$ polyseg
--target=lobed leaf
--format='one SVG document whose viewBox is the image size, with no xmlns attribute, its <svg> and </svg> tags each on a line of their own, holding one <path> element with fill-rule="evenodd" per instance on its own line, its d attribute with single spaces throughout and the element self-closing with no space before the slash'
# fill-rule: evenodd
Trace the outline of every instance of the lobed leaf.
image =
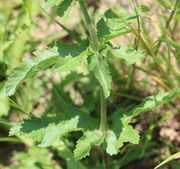
<svg viewBox="0 0 180 169">
<path fill-rule="evenodd" d="M 180 94 L 180 89 L 175 89 L 169 92 L 161 92 L 156 95 L 157 96 L 151 96 L 146 99 L 140 104 L 128 110 L 128 108 L 124 109 L 123 108 L 119 109 L 110 116 L 109 120 L 113 122 L 111 129 L 113 130 L 109 130 L 106 136 L 105 140 L 107 145 L 106 148 L 107 153 L 111 155 L 116 154 L 120 151 L 118 149 L 122 147 L 124 143 L 129 142 L 133 144 L 138 144 L 139 142 L 139 134 L 137 130 L 133 129 L 131 125 L 128 124 L 130 123 L 132 118 L 142 113 L 153 109 L 157 107 L 162 104 L 169 102 L 178 95 Z"/>
<path fill-rule="evenodd" d="M 104 136 L 102 132 L 97 130 L 92 130 L 94 131 L 87 131 L 82 138 L 78 140 L 76 147 L 74 151 L 74 155 L 76 160 L 79 160 L 89 155 L 90 151 L 92 146 L 94 145 L 98 146 L 102 144 L 104 139 Z"/>
</svg>

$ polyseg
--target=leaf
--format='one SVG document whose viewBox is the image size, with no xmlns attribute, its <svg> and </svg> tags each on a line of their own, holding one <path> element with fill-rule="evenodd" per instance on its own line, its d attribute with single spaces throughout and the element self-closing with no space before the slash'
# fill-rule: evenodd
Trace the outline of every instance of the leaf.
<svg viewBox="0 0 180 169">
<path fill-rule="evenodd" d="M 57 155 L 64 159 L 65 160 L 66 160 L 67 169 L 87 169 L 87 167 L 85 167 L 81 161 L 76 161 L 74 158 L 74 156 L 72 152 L 68 146 L 62 141 L 60 142 L 58 142 L 57 145 L 54 146 L 55 149 L 58 150 Z"/>
<path fill-rule="evenodd" d="M 47 50 L 41 50 L 33 53 L 37 56 L 23 60 L 25 61 L 19 65 L 19 66 L 15 68 L 13 72 L 9 77 L 6 83 L 6 95 L 8 95 L 9 96 L 14 94 L 18 86 L 22 83 L 28 78 L 33 76 L 34 75 L 38 72 L 55 64 L 58 63 L 60 57 L 73 56 L 73 57 L 76 56 L 80 55 L 84 50 L 86 50 L 88 42 L 87 41 L 83 41 L 82 44 L 79 45 L 71 43 L 55 42 L 49 45 L 49 49 Z M 58 67 L 57 65 L 56 68 Z M 67 71 L 67 66 L 66 69 Z"/>
<path fill-rule="evenodd" d="M 136 13 L 132 14 L 128 13 L 127 11 L 122 8 L 121 7 L 118 11 L 117 9 L 117 12 L 119 16 L 116 16 L 110 9 L 106 11 L 104 15 L 106 19 L 107 26 L 112 30 L 117 30 L 121 29 L 127 25 L 125 24 L 130 24 L 136 22 L 137 20 L 137 15 Z M 121 16 L 121 18 L 118 17 Z"/>
<path fill-rule="evenodd" d="M 72 5 L 73 0 L 65 0 L 58 6 L 57 13 L 63 20 L 67 19 L 69 11 Z"/>
<path fill-rule="evenodd" d="M 136 106 L 132 109 L 131 110 L 129 113 L 133 115 L 134 117 L 137 116 L 142 113 L 153 109 L 157 107 L 162 104 L 165 104 L 169 102 L 175 98 L 176 96 L 180 95 L 180 88 L 176 88 L 169 92 L 160 92 L 155 96 L 151 96 L 146 99 L 140 104 Z"/>
<path fill-rule="evenodd" d="M 99 20 L 96 26 L 97 30 L 97 35 L 100 41 L 108 41 L 119 36 L 132 32 L 131 31 L 130 29 L 129 31 L 128 27 L 127 29 L 123 23 L 123 25 L 119 24 L 118 23 L 118 27 L 117 25 L 118 29 L 114 29 L 116 30 L 110 28 L 108 25 L 107 21 L 103 18 Z M 113 22 L 112 24 L 114 24 Z"/>
<path fill-rule="evenodd" d="M 102 132 L 97 130 L 92 130 L 94 131 L 87 131 L 84 136 L 80 139 L 78 141 L 76 147 L 74 151 L 74 155 L 76 160 L 79 160 L 89 155 L 92 145 L 97 145 L 95 146 L 99 145 L 98 146 L 102 144 L 104 139 L 104 136 Z"/>
<path fill-rule="evenodd" d="M 18 134 L 26 137 L 31 138 L 35 141 L 39 142 L 38 146 L 43 147 L 47 147 L 51 145 L 55 142 L 58 141 L 64 136 L 70 132 L 79 130 L 82 131 L 92 130 L 98 127 L 97 122 L 97 121 L 88 115 L 75 109 L 73 109 L 66 113 L 60 113 L 60 115 L 52 116 L 54 117 L 44 116 L 40 118 L 33 117 L 29 119 L 23 121 L 18 125 L 10 129 L 10 135 L 13 135 Z"/>
<path fill-rule="evenodd" d="M 133 144 L 138 144 L 139 140 L 139 134 L 137 130 L 133 129 L 131 125 L 129 125 L 133 117 L 137 116 L 144 112 L 146 112 L 155 108 L 162 104 L 164 104 L 170 101 L 178 95 L 180 94 L 180 89 L 175 89 L 169 92 L 161 92 L 159 93 L 155 96 L 151 96 L 146 99 L 140 104 L 136 106 L 135 106 L 129 110 L 129 108 L 121 108 L 114 112 L 109 118 L 109 119 L 112 123 L 111 128 L 107 133 L 105 140 L 107 145 L 106 148 L 106 152 L 111 155 L 116 154 L 118 153 L 120 148 L 122 147 L 124 143 L 129 142 Z"/>
<path fill-rule="evenodd" d="M 47 0 L 47 2 L 45 4 L 45 8 L 48 8 L 59 5 L 61 3 L 62 3 L 63 0 Z"/>
<path fill-rule="evenodd" d="M 58 62 L 53 68 L 54 71 L 62 72 L 74 70 L 74 68 L 79 66 L 82 65 L 83 61 L 84 55 L 79 55 L 81 56 L 73 57 L 60 58 L 59 57 Z"/>
<path fill-rule="evenodd" d="M 125 144 L 123 143 L 129 142 L 133 144 L 138 144 L 139 142 L 139 136 L 140 138 L 138 131 L 132 128 L 132 126 L 128 124 L 130 122 L 128 121 L 127 120 L 127 114 L 126 109 L 119 109 L 110 116 L 110 119 L 113 123 L 111 128 L 112 129 L 108 131 L 106 138 L 107 147 L 106 148 L 106 152 L 111 155 L 117 154 L 118 153 L 120 148 Z M 130 117 L 133 118 L 133 116 Z"/>
<path fill-rule="evenodd" d="M 56 164 L 53 162 L 52 153 L 49 152 L 48 149 L 35 147 L 29 147 L 28 150 L 28 152 L 15 152 L 14 154 L 15 158 L 20 162 L 16 164 L 11 164 L 10 168 L 13 169 L 25 169 L 29 168 L 34 169 L 42 168 L 51 169 L 62 169 L 59 164 Z"/>
<path fill-rule="evenodd" d="M 90 65 L 89 65 L 91 70 L 92 70 L 96 78 L 99 82 L 103 89 L 104 95 L 106 99 L 110 94 L 112 78 L 109 71 L 108 67 L 108 63 L 107 62 L 103 56 L 99 56 L 95 54 L 91 56 Z"/>
<path fill-rule="evenodd" d="M 24 79 L 26 79 L 33 76 L 34 75 L 39 71 L 40 71 L 51 66 L 57 62 L 58 51 L 57 51 L 53 49 L 49 50 L 43 50 L 33 53 L 37 56 L 36 57 L 28 58 L 24 60 L 24 62 L 14 69 L 12 74 L 8 77 L 8 79 L 6 83 L 6 95 L 9 96 L 13 95 L 15 92 L 18 86 L 26 80 Z"/>
<path fill-rule="evenodd" d="M 180 152 L 176 153 L 172 155 L 167 158 L 154 168 L 155 169 L 156 169 L 167 163 L 172 160 L 178 158 L 180 158 Z"/>
<path fill-rule="evenodd" d="M 144 57 L 144 55 L 134 49 L 130 48 L 126 46 L 125 46 L 115 49 L 114 48 L 111 52 L 113 56 L 123 59 L 130 64 L 133 64 L 140 59 Z"/>
<path fill-rule="evenodd" d="M 5 94 L 5 89 L 3 84 L 1 84 L 0 87 L 0 116 L 8 115 L 8 113 L 10 109 L 9 101 L 8 98 Z"/>
</svg>

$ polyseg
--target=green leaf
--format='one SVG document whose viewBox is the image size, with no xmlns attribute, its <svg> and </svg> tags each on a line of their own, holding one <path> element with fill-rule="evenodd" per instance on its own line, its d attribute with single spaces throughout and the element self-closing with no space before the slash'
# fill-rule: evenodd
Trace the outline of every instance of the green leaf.
<svg viewBox="0 0 180 169">
<path fill-rule="evenodd" d="M 176 153 L 172 155 L 167 158 L 154 168 L 155 169 L 156 169 L 167 163 L 172 160 L 180 157 L 180 152 L 179 152 L 177 153 Z"/>
<path fill-rule="evenodd" d="M 51 145 L 55 142 L 60 140 L 61 138 L 67 134 L 72 131 L 79 131 L 77 130 L 83 131 L 92 130 L 98 127 L 97 122 L 97 121 L 88 115 L 75 109 L 71 109 L 73 110 L 69 110 L 69 112 L 65 113 L 60 113 L 59 115 L 51 117 L 48 116 L 44 116 L 40 118 L 33 117 L 30 119 L 22 121 L 20 124 L 10 129 L 10 135 L 13 135 L 18 134 L 26 137 L 31 138 L 35 141 L 39 142 L 38 146 L 43 147 L 47 147 Z"/>
<path fill-rule="evenodd" d="M 67 19 L 69 11 L 72 5 L 73 0 L 65 0 L 58 6 L 57 13 L 63 20 Z"/>
<path fill-rule="evenodd" d="M 133 116 L 128 116 L 127 114 L 127 110 L 125 109 L 119 109 L 119 110 L 115 112 L 111 115 L 109 119 L 113 122 L 111 129 L 112 129 L 107 132 L 106 141 L 107 144 L 106 151 L 108 154 L 113 155 L 118 153 L 120 148 L 121 148 L 124 144 L 125 143 L 129 142 L 133 144 L 138 144 L 139 142 L 139 136 L 140 138 L 138 131 L 132 128 L 132 126 L 127 123 L 131 122 L 126 120 L 129 118 L 133 119 Z"/>
<path fill-rule="evenodd" d="M 69 56 L 65 58 L 60 56 L 57 62 L 55 66 L 54 64 L 53 70 L 56 71 L 68 71 L 72 70 L 76 67 L 81 65 L 82 64 L 84 59 L 88 56 L 88 52 L 87 48 L 89 45 L 87 41 L 83 41 L 82 44 L 79 45 L 75 44 L 66 44 L 66 46 L 63 44 L 62 46 L 61 44 L 61 42 L 56 42 L 54 45 L 53 43 L 53 47 L 58 46 L 56 47 L 60 48 L 61 45 L 62 47 L 61 46 L 61 51 L 63 51 L 66 53 L 60 53 L 61 56 Z"/>
<path fill-rule="evenodd" d="M 119 109 L 110 116 L 109 119 L 112 123 L 112 126 L 110 126 L 111 130 L 108 131 L 105 139 L 107 144 L 106 149 L 107 153 L 111 155 L 116 154 L 120 151 L 118 149 L 122 147 L 124 143 L 129 142 L 133 144 L 138 144 L 139 140 L 139 135 L 137 130 L 133 129 L 131 125 L 129 125 L 133 117 L 137 116 L 144 112 L 146 112 L 155 108 L 162 104 L 169 102 L 178 95 L 180 94 L 180 89 L 175 89 L 169 92 L 161 92 L 159 93 L 155 96 L 151 96 L 146 99 L 140 104 L 136 106 L 135 106 L 129 110 L 129 108 L 124 108 Z"/>
<path fill-rule="evenodd" d="M 77 143 L 76 148 L 74 151 L 74 155 L 76 160 L 79 160 L 89 155 L 90 151 L 92 146 L 94 145 L 98 146 L 102 144 L 104 139 L 104 136 L 102 132 L 97 130 L 92 130 L 94 131 L 87 131 L 84 136 L 80 139 L 79 139 Z"/>
<path fill-rule="evenodd" d="M 106 60 L 103 56 L 99 56 L 95 54 L 91 56 L 90 61 L 90 65 L 89 65 L 91 70 L 92 70 L 96 78 L 99 82 L 103 89 L 104 95 L 106 99 L 110 94 L 112 78 L 109 71 L 108 66 L 108 64 Z"/>
<path fill-rule="evenodd" d="M 132 31 L 125 27 L 120 28 L 122 29 L 116 30 L 111 30 L 108 26 L 104 19 L 102 18 L 103 19 L 99 20 L 96 26 L 97 30 L 97 34 L 100 41 L 108 41 L 119 36 L 122 36 L 123 35 L 131 32 Z"/>
<path fill-rule="evenodd" d="M 13 72 L 9 77 L 6 83 L 6 95 L 8 95 L 9 96 L 14 94 L 18 86 L 24 82 L 27 78 L 31 77 L 37 73 L 38 72 L 55 64 L 59 62 L 59 58 L 65 57 L 68 56 L 72 57 L 80 55 L 83 51 L 85 51 L 88 45 L 88 43 L 87 41 L 83 41 L 82 44 L 79 45 L 71 43 L 55 42 L 49 45 L 49 49 L 47 50 L 41 50 L 33 53 L 37 56 L 23 60 L 25 61 L 19 65 L 19 66 L 15 68 Z M 68 66 L 66 64 L 66 71 Z M 69 68 L 71 69 L 70 65 Z M 58 67 L 57 65 L 56 68 Z"/>
<path fill-rule="evenodd" d="M 63 0 L 47 0 L 47 2 L 45 4 L 45 8 L 48 8 L 59 5 L 61 3 L 62 3 Z"/>
<path fill-rule="evenodd" d="M 49 67 L 56 63 L 58 58 L 57 56 L 59 55 L 57 50 L 51 49 L 49 50 L 43 50 L 33 53 L 37 56 L 36 57 L 28 58 L 24 60 L 24 62 L 14 69 L 12 74 L 8 77 L 8 79 L 6 83 L 6 95 L 9 96 L 13 95 L 15 92 L 18 86 L 22 83 L 28 78 L 31 77 L 37 73 L 37 72 Z"/>
<path fill-rule="evenodd" d="M 123 59 L 130 64 L 133 64 L 140 59 L 144 57 L 144 55 L 134 49 L 130 48 L 126 46 L 125 46 L 115 49 L 114 48 L 111 52 L 113 56 Z"/>
<path fill-rule="evenodd" d="M 58 156 L 59 156 L 65 160 L 66 160 L 67 169 L 87 169 L 87 167 L 85 167 L 81 161 L 76 161 L 74 158 L 74 156 L 70 148 L 62 141 L 60 142 L 58 142 L 56 146 L 56 144 L 52 146 L 57 150 L 58 150 L 58 154 L 57 152 Z"/>
<path fill-rule="evenodd" d="M 140 104 L 134 107 L 130 112 L 133 116 L 137 116 L 142 113 L 153 109 L 157 107 L 162 104 L 165 104 L 169 102 L 175 98 L 176 96 L 180 95 L 180 88 L 176 88 L 178 89 L 173 89 L 172 91 L 168 92 L 161 92 L 154 96 L 151 96 L 146 99 Z"/>
<path fill-rule="evenodd" d="M 52 153 L 50 153 L 47 149 L 43 148 L 33 147 L 29 147 L 28 150 L 28 152 L 15 152 L 14 154 L 15 158 L 20 162 L 16 164 L 11 164 L 10 169 L 25 169 L 29 168 L 34 169 L 44 168 L 49 169 L 62 169 L 59 164 L 55 164 L 53 161 L 52 157 Z"/>
<path fill-rule="evenodd" d="M 8 98 L 5 94 L 5 89 L 3 84 L 1 84 L 0 87 L 0 116 L 8 115 L 8 114 L 10 107 Z"/>
<path fill-rule="evenodd" d="M 84 55 L 79 55 L 81 56 L 73 57 L 60 58 L 59 57 L 58 62 L 54 67 L 53 65 L 53 70 L 55 71 L 62 72 L 74 70 L 75 68 L 81 65 L 82 65 L 83 61 Z"/>
</svg>

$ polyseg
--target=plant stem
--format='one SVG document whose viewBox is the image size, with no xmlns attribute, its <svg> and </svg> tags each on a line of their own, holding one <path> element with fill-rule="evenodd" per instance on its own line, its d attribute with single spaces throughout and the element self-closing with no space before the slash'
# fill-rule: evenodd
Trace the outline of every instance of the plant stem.
<svg viewBox="0 0 180 169">
<path fill-rule="evenodd" d="M 104 169 L 109 169 L 109 167 L 108 156 L 106 152 L 102 150 L 102 157 Z"/>
<path fill-rule="evenodd" d="M 106 100 L 104 96 L 103 90 L 101 87 L 100 93 L 100 97 L 101 111 L 101 118 L 100 129 L 102 132 L 106 132 L 108 128 L 107 115 L 107 109 Z"/>
<path fill-rule="evenodd" d="M 159 47 L 160 49 L 161 43 L 162 43 L 161 38 L 165 37 L 166 33 L 166 32 L 169 28 L 169 26 L 172 20 L 173 16 L 174 16 L 177 9 L 179 5 L 180 1 L 178 0 L 176 0 L 176 1 L 172 10 L 170 14 L 166 23 L 165 29 L 165 33 L 164 31 L 163 33 L 160 37 L 158 43 L 156 47 L 155 54 L 157 54 Z"/>
<path fill-rule="evenodd" d="M 80 6 L 84 16 L 88 29 L 92 43 L 92 45 L 94 49 L 94 50 L 98 51 L 99 50 L 99 46 L 97 37 L 94 25 L 91 20 L 85 5 L 83 0 L 78 0 Z"/>
</svg>

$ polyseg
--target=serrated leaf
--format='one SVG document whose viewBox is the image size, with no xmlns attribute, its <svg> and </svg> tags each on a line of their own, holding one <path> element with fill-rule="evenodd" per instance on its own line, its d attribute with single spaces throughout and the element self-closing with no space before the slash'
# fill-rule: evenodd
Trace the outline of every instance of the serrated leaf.
<svg viewBox="0 0 180 169">
<path fill-rule="evenodd" d="M 63 0 L 47 0 L 47 2 L 45 4 L 45 8 L 48 8 L 59 5 L 61 3 L 62 3 Z"/>
<path fill-rule="evenodd" d="M 110 94 L 112 78 L 109 71 L 108 67 L 108 63 L 107 62 L 103 56 L 99 56 L 95 54 L 91 56 L 90 61 L 90 65 L 89 65 L 91 70 L 92 70 L 96 78 L 99 82 L 103 89 L 104 95 L 106 99 Z"/>
<path fill-rule="evenodd" d="M 103 133 L 97 130 L 92 130 L 94 131 L 89 131 L 85 133 L 85 134 L 82 138 L 78 140 L 76 147 L 76 149 L 74 151 L 74 155 L 76 160 L 79 160 L 89 155 L 91 148 L 94 145 L 101 145 L 103 143 L 104 137 Z"/>
<path fill-rule="evenodd" d="M 76 131 L 80 130 L 83 131 L 92 130 L 98 127 L 97 122 L 97 121 L 88 115 L 75 109 L 73 109 L 66 113 L 62 113 L 59 115 L 51 117 L 45 116 L 38 118 L 34 117 L 30 119 L 22 121 L 20 124 L 10 129 L 10 135 L 13 135 L 18 134 L 26 137 L 31 138 L 39 143 L 38 145 L 41 147 L 47 147 L 51 145 L 56 141 L 58 141 L 65 135 L 72 131 Z"/>
<path fill-rule="evenodd" d="M 53 49 L 51 50 L 43 50 L 33 53 L 37 56 L 35 57 L 29 58 L 24 60 L 24 62 L 14 69 L 12 74 L 8 77 L 8 79 L 6 83 L 6 95 L 9 96 L 13 95 L 20 84 L 24 82 L 25 79 L 31 77 L 37 73 L 39 71 L 51 66 L 57 62 L 58 57 L 58 51 L 57 51 Z"/>
<path fill-rule="evenodd" d="M 69 11 L 72 5 L 73 0 L 65 0 L 58 6 L 57 11 L 58 16 L 59 16 L 64 20 L 66 20 L 68 16 Z"/>
<path fill-rule="evenodd" d="M 25 61 L 19 65 L 19 66 L 15 68 L 13 72 L 9 77 L 6 83 L 6 95 L 8 95 L 9 96 L 14 94 L 18 86 L 22 83 L 28 78 L 33 76 L 34 75 L 38 72 L 55 64 L 58 63 L 59 60 L 57 60 L 61 57 L 71 56 L 72 57 L 80 55 L 87 47 L 87 41 L 83 41 L 82 44 L 79 45 L 71 43 L 55 42 L 49 45 L 49 49 L 47 50 L 41 50 L 33 53 L 37 56 L 23 60 Z M 67 71 L 67 66 L 66 69 Z"/>
<path fill-rule="evenodd" d="M 134 144 L 138 144 L 139 140 L 139 134 L 137 130 L 133 129 L 131 125 L 129 125 L 133 117 L 137 116 L 144 112 L 151 110 L 157 107 L 162 104 L 164 104 L 170 101 L 178 95 L 180 94 L 180 89 L 175 89 L 169 92 L 161 92 L 159 93 L 155 96 L 151 96 L 146 99 L 140 104 L 136 106 L 135 106 L 129 110 L 128 108 L 124 108 L 119 109 L 110 116 L 109 119 L 113 122 L 111 128 L 113 130 L 108 131 L 105 139 L 107 144 L 106 149 L 107 153 L 111 155 L 116 154 L 119 152 L 119 148 L 120 148 L 125 144 L 123 143 L 129 142 Z"/>
<path fill-rule="evenodd" d="M 124 46 L 116 49 L 111 50 L 112 55 L 118 58 L 120 58 L 124 60 L 130 64 L 133 64 L 140 59 L 144 57 L 144 55 L 143 54 L 139 52 L 134 49 L 128 47 L 128 46 Z"/>
<path fill-rule="evenodd" d="M 131 14 L 127 12 L 127 11 L 122 8 L 118 10 L 117 11 L 118 15 L 122 17 L 120 18 L 113 13 L 110 9 L 106 11 L 104 15 L 106 19 L 106 22 L 109 28 L 113 30 L 118 30 L 123 28 L 127 25 L 125 24 L 130 24 L 136 22 L 137 20 L 137 14 L 135 13 L 136 14 Z"/>
</svg>

